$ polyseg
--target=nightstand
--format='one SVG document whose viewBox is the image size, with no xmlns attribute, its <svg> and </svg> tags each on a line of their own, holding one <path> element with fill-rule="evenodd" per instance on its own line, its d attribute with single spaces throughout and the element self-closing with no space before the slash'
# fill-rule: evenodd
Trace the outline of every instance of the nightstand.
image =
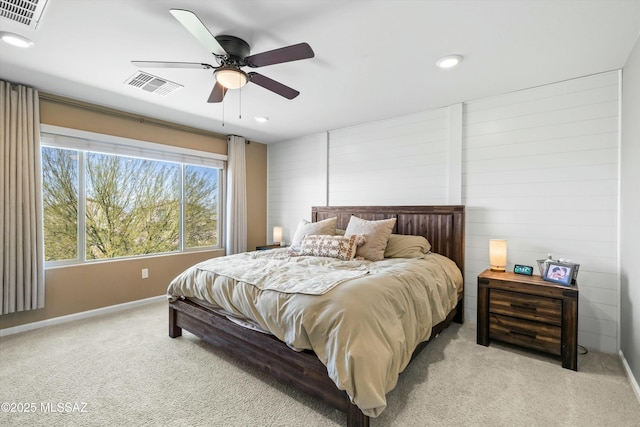
<svg viewBox="0 0 640 427">
<path fill-rule="evenodd" d="M 280 248 L 284 248 L 287 246 L 282 246 L 279 244 L 274 244 L 270 245 L 257 246 L 255 251 L 268 250 Z"/>
<path fill-rule="evenodd" d="M 488 347 L 490 340 L 497 340 L 556 355 L 561 357 L 563 368 L 577 370 L 578 286 L 574 285 L 567 286 L 545 281 L 538 275 L 530 276 L 520 275 L 509 272 L 498 272 L 486 270 L 478 276 L 477 343 Z"/>
</svg>

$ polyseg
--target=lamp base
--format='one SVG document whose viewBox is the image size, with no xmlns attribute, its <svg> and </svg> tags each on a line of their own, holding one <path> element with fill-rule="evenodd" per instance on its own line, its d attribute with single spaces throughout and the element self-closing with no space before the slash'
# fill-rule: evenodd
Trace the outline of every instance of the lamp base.
<svg viewBox="0 0 640 427">
<path fill-rule="evenodd" d="M 501 272 L 505 272 L 505 267 L 493 266 L 491 266 L 490 269 L 492 271 Z"/>
</svg>

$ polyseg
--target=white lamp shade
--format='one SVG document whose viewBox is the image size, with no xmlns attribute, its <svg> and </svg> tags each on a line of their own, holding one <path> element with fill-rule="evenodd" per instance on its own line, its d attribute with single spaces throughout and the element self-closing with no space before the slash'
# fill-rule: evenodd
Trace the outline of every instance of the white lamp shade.
<svg viewBox="0 0 640 427">
<path fill-rule="evenodd" d="M 273 228 L 273 242 L 276 243 L 281 243 L 282 239 L 282 227 L 278 226 L 277 226 Z"/>
<path fill-rule="evenodd" d="M 491 239 L 489 247 L 490 261 L 490 266 L 491 270 L 498 271 L 504 271 L 507 263 L 507 241 L 500 239 Z"/>
</svg>

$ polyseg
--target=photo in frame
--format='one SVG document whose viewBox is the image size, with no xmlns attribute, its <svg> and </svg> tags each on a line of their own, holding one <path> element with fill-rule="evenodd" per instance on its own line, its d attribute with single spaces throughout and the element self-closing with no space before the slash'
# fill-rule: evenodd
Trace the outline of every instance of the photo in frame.
<svg viewBox="0 0 640 427">
<path fill-rule="evenodd" d="M 566 266 L 573 267 L 573 276 L 571 284 L 576 284 L 580 264 L 572 263 L 561 259 L 559 260 L 555 260 L 549 258 L 545 259 L 537 260 L 538 268 L 539 268 L 540 276 L 544 278 L 546 274 L 549 263 L 562 264 L 560 265 Z"/>
<path fill-rule="evenodd" d="M 574 273 L 576 266 L 575 264 L 571 264 L 551 261 L 548 264 L 545 272 L 543 278 L 544 280 L 557 283 L 564 285 L 571 285 L 574 279 Z"/>
</svg>

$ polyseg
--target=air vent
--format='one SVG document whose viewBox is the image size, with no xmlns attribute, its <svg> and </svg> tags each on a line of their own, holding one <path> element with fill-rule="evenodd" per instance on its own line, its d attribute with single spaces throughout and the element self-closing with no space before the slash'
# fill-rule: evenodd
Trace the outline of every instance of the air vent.
<svg viewBox="0 0 640 427">
<path fill-rule="evenodd" d="M 183 87 L 182 85 L 172 82 L 166 80 L 144 72 L 139 71 L 128 79 L 125 83 L 126 84 L 133 87 L 163 96 L 165 96 L 174 91 Z"/>
<path fill-rule="evenodd" d="M 0 17 L 23 24 L 34 29 L 36 28 L 46 4 L 48 0 L 0 0 Z"/>
</svg>

